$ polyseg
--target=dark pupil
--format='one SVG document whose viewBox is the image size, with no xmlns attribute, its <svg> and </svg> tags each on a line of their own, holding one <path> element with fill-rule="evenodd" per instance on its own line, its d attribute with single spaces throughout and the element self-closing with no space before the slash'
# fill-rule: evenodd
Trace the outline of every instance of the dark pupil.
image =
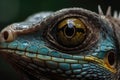
<svg viewBox="0 0 120 80">
<path fill-rule="evenodd" d="M 74 33 L 74 27 L 69 27 L 67 24 L 67 27 L 65 29 L 65 34 L 68 36 L 72 36 Z"/>
<path fill-rule="evenodd" d="M 72 35 L 73 37 L 75 29 L 73 24 L 72 23 L 68 23 L 70 24 L 67 24 L 64 30 L 66 35 L 67 36 L 71 37 Z"/>
</svg>

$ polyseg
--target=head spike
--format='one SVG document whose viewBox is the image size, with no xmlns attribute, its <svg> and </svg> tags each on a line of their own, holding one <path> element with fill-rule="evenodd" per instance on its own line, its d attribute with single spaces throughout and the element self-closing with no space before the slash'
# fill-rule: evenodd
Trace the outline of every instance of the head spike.
<svg viewBox="0 0 120 80">
<path fill-rule="evenodd" d="M 118 17 L 118 15 L 117 11 L 114 11 L 113 17 L 116 18 Z"/>
<path fill-rule="evenodd" d="M 120 13 L 119 11 L 118 17 L 120 20 Z"/>
<path fill-rule="evenodd" d="M 100 15 L 104 15 L 100 5 L 98 5 L 98 12 Z"/>
<path fill-rule="evenodd" d="M 106 13 L 106 16 L 111 16 L 111 6 L 109 6 Z"/>
</svg>

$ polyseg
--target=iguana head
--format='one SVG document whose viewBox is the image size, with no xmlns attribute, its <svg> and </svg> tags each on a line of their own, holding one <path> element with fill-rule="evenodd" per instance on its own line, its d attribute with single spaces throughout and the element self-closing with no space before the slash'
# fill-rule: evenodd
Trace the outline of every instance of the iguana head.
<svg viewBox="0 0 120 80">
<path fill-rule="evenodd" d="M 1 36 L 0 51 L 8 60 L 12 65 L 16 67 L 22 72 L 26 74 L 30 77 L 31 80 L 35 80 L 43 78 L 52 80 L 117 80 L 117 79 L 119 72 L 118 68 L 119 66 L 119 61 L 118 57 L 119 57 L 118 53 L 119 47 L 117 43 L 117 39 L 116 34 L 114 30 L 114 26 L 115 26 L 113 22 L 110 18 L 114 19 L 114 18 L 98 14 L 88 10 L 80 8 L 66 8 L 68 9 L 64 9 L 54 12 L 44 13 L 40 13 L 32 16 L 23 22 L 19 23 L 15 23 L 8 26 L 4 28 L 1 32 Z"/>
</svg>

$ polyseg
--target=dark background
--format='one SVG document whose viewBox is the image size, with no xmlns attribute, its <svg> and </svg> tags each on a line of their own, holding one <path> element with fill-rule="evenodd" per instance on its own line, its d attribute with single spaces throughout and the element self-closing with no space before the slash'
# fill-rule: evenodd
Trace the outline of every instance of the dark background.
<svg viewBox="0 0 120 80">
<path fill-rule="evenodd" d="M 92 11 L 97 12 L 97 8 L 98 4 L 102 7 L 104 14 L 105 12 L 106 11 L 108 6 L 111 6 L 112 8 L 112 12 L 116 10 L 118 11 L 120 10 L 120 6 L 119 2 L 116 2 L 119 0 L 0 0 L 0 30 L 4 27 L 10 24 L 15 22 L 19 22 L 22 21 L 30 15 L 37 12 L 44 11 L 55 11 L 63 8 L 74 7 L 80 7 L 88 9 Z M 0 80 L 19 80 L 18 76 L 14 70 L 2 57 L 1 55 L 0 58 Z"/>
</svg>

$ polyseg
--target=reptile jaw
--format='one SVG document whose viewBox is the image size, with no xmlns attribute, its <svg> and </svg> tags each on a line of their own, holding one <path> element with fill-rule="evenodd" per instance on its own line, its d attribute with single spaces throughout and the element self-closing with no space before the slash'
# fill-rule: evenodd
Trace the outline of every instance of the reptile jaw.
<svg viewBox="0 0 120 80">
<path fill-rule="evenodd" d="M 41 55 L 39 52 L 38 54 L 34 54 L 34 52 L 28 52 L 18 51 L 20 50 L 17 51 L 8 49 L 7 52 L 10 53 L 16 53 L 16 54 L 28 57 L 35 59 L 34 58 L 39 60 L 48 61 L 53 61 L 59 63 L 64 63 L 62 62 L 73 64 L 71 63 L 77 64 L 77 63 L 81 64 L 82 63 L 83 64 L 88 62 L 97 63 L 99 63 L 97 64 L 105 68 L 113 73 L 116 73 L 117 71 L 114 67 L 110 66 L 103 60 L 93 56 L 80 56 L 80 58 L 78 59 L 70 59 L 58 58 L 51 56 L 45 55 Z M 1 49 L 1 51 L 6 52 L 6 49 Z"/>
</svg>

